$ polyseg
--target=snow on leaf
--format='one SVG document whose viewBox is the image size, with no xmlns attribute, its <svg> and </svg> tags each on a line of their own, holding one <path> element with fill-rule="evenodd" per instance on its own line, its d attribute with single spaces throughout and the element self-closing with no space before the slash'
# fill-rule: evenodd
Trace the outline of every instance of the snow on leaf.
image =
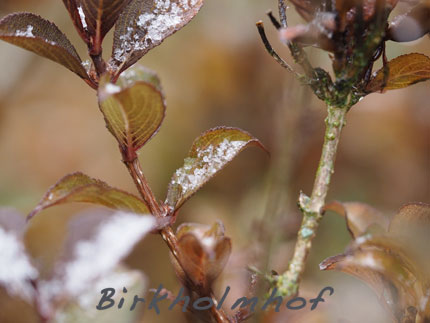
<svg viewBox="0 0 430 323">
<path fill-rule="evenodd" d="M 28 13 L 15 13 L 7 16 L 0 20 L 0 39 L 33 52 L 41 56 L 56 62 L 64 66 L 85 80 L 89 80 L 89 77 L 76 50 L 64 34 L 60 31 L 56 25 L 34 14 Z"/>
<path fill-rule="evenodd" d="M 139 310 L 131 311 L 128 310 L 134 299 L 134 295 L 139 295 L 139 297 L 143 297 L 146 290 L 146 280 L 139 270 L 128 270 L 121 266 L 113 271 L 105 275 L 92 284 L 88 290 L 79 295 L 74 302 L 68 302 L 61 308 L 56 310 L 53 321 L 57 323 L 63 323 L 90 322 L 99 323 L 112 322 L 131 323 L 139 321 L 141 314 Z M 124 300 L 124 311 L 105 311 L 97 310 L 95 306 L 99 303 L 101 296 L 100 291 L 108 287 L 114 288 L 116 292 L 112 298 L 117 305 L 122 297 Z M 124 286 L 127 290 L 127 293 L 123 293 Z"/>
<path fill-rule="evenodd" d="M 118 74 L 138 61 L 147 52 L 151 49 L 157 46 L 166 38 L 186 25 L 197 13 L 203 4 L 203 0 L 133 0 L 121 15 L 116 24 L 111 65 L 118 67 Z"/>
<path fill-rule="evenodd" d="M 7 292 L 13 296 L 17 296 L 31 303 L 34 291 L 30 281 L 38 277 L 38 273 L 31 263 L 21 238 L 22 234 L 22 227 L 25 225 L 24 218 L 15 211 L 8 209 L 0 209 L 0 286 L 5 287 Z"/>
<path fill-rule="evenodd" d="M 137 151 L 150 139 L 154 136 L 160 127 L 165 115 L 166 108 L 163 95 L 159 86 L 160 82 L 154 73 L 150 72 L 139 67 L 136 67 L 122 74 L 116 84 L 109 83 L 104 80 L 101 82 L 98 93 L 100 109 L 104 115 L 108 130 L 109 130 L 119 143 L 124 161 L 131 161 L 137 158 Z"/>
<path fill-rule="evenodd" d="M 30 218 L 44 209 L 56 205 L 73 202 L 82 202 L 95 204 L 104 206 L 112 209 L 128 211 L 143 214 L 150 213 L 144 201 L 127 192 L 114 188 L 99 180 L 94 179 L 82 173 L 77 172 L 64 177 L 52 187 L 48 191 L 33 211 L 29 214 L 28 218 Z"/>
<path fill-rule="evenodd" d="M 219 127 L 208 131 L 196 139 L 187 157 L 184 161 L 184 165 L 175 172 L 169 184 L 166 203 L 172 207 L 177 209 L 190 197 L 220 170 L 232 160 L 237 154 L 250 145 L 255 145 L 265 149 L 258 140 L 246 132 L 237 128 Z"/>
<path fill-rule="evenodd" d="M 94 282 L 113 271 L 118 265 L 132 250 L 135 245 L 148 233 L 155 227 L 155 219 L 151 216 L 143 216 L 139 214 L 121 212 L 117 212 L 112 215 L 106 217 L 93 229 L 93 233 L 89 238 L 78 240 L 73 242 L 73 249 L 70 259 L 59 263 L 56 267 L 53 279 L 46 283 L 44 287 L 45 299 L 51 299 L 61 294 L 65 294 L 70 297 L 77 297 L 92 287 Z M 80 302 L 85 306 L 85 299 Z"/>
</svg>

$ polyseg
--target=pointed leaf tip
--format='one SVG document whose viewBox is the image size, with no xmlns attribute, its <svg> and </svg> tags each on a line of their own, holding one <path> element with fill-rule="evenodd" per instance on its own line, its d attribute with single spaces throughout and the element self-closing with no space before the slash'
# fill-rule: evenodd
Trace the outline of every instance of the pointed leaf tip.
<svg viewBox="0 0 430 323">
<path fill-rule="evenodd" d="M 165 116 L 166 107 L 163 95 L 160 86 L 160 82 L 156 74 L 138 66 L 123 73 L 122 74 L 116 84 L 111 83 L 106 80 L 101 82 L 98 92 L 100 109 L 104 115 L 108 129 L 117 140 L 119 144 L 124 161 L 131 161 L 137 158 L 137 151 L 150 139 L 157 133 Z"/>
<path fill-rule="evenodd" d="M 30 13 L 13 13 L 0 20 L 0 39 L 20 47 L 26 49 L 60 64 L 72 71 L 85 80 L 90 81 L 89 77 L 76 50 L 64 34 L 58 28 L 55 24 L 44 19 L 37 15 Z"/>
<path fill-rule="evenodd" d="M 144 201 L 127 192 L 114 188 L 99 180 L 94 179 L 82 173 L 78 172 L 63 177 L 58 183 L 51 187 L 33 211 L 28 215 L 27 219 L 31 219 L 35 215 L 41 211 L 52 206 L 73 202 L 82 202 L 100 205 L 113 209 L 127 211 L 142 214 L 148 214 L 150 213 Z"/>
<path fill-rule="evenodd" d="M 178 169 L 173 176 L 169 185 L 166 203 L 175 209 L 177 209 L 196 192 L 219 171 L 223 168 L 244 149 L 252 145 L 257 146 L 267 151 L 258 139 L 246 132 L 237 128 L 219 127 L 207 131 L 195 140 L 187 157 L 184 161 L 184 166 Z"/>
</svg>

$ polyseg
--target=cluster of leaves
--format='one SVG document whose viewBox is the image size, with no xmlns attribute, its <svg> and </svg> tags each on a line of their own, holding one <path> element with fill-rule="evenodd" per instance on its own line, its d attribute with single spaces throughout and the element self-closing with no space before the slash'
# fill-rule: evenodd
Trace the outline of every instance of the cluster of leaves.
<svg viewBox="0 0 430 323">
<path fill-rule="evenodd" d="M 150 50 L 160 44 L 166 38 L 187 24 L 197 13 L 203 4 L 202 0 L 67 0 L 63 0 L 65 5 L 79 34 L 88 47 L 88 52 L 94 63 L 83 62 L 75 49 L 66 36 L 55 24 L 32 13 L 13 13 L 3 18 L 0 22 L 0 39 L 21 47 L 61 64 L 79 76 L 95 89 L 98 87 L 100 75 L 107 73 L 114 82 L 122 72 L 134 64 Z M 115 25 L 114 40 L 111 57 L 107 63 L 102 58 L 102 43 L 105 36 Z"/>
<path fill-rule="evenodd" d="M 395 18 L 389 23 L 389 16 L 400 0 L 362 0 L 308 1 L 292 0 L 293 5 L 302 18 L 306 20 L 307 24 L 292 26 L 287 26 L 283 0 L 280 0 L 282 26 L 271 14 L 271 19 L 279 30 L 281 40 L 289 46 L 296 61 L 304 67 L 307 80 L 318 97 L 332 105 L 339 106 L 352 106 L 362 97 L 370 93 L 401 88 L 430 79 L 430 58 L 422 54 L 415 53 L 404 55 L 388 61 L 385 52 L 385 44 L 388 40 L 399 42 L 417 40 L 430 32 L 430 6 L 428 1 L 407 2 L 411 7 L 408 12 Z M 307 61 L 306 55 L 301 49 L 307 46 L 314 46 L 329 52 L 336 80 L 333 81 L 327 72 L 319 68 L 313 69 Z M 383 61 L 383 68 L 373 74 L 373 65 L 381 56 Z M 272 50 L 272 55 L 279 60 L 276 53 Z"/>
<path fill-rule="evenodd" d="M 156 220 L 153 226 L 134 223 L 138 228 L 161 233 L 175 221 L 179 208 L 210 179 L 244 149 L 252 145 L 264 148 L 260 142 L 248 133 L 236 128 L 220 127 L 209 130 L 196 139 L 182 167 L 175 172 L 169 185 L 165 202 L 158 203 L 147 184 L 140 169 L 137 153 L 158 131 L 165 116 L 166 104 L 159 80 L 156 74 L 140 66 L 133 66 L 146 52 L 158 45 L 167 37 L 185 25 L 196 15 L 202 4 L 202 0 L 63 0 L 79 34 L 88 46 L 88 52 L 94 64 L 83 63 L 73 46 L 62 32 L 52 23 L 31 13 L 16 13 L 7 16 L 0 21 L 0 39 L 29 50 L 63 65 L 76 74 L 97 91 L 99 106 L 105 120 L 107 128 L 117 141 L 123 159 L 141 194 L 141 198 L 80 173 L 74 173 L 64 177 L 51 187 L 34 210 L 28 215 L 29 219 L 45 209 L 56 205 L 73 202 L 83 202 L 105 207 L 146 220 L 150 213 Z M 211 296 L 213 283 L 225 266 L 231 251 L 231 240 L 224 236 L 224 227 L 220 222 L 211 227 L 197 224 L 181 225 L 171 245 L 173 255 L 172 260 L 178 276 L 191 296 Z M 107 64 L 102 57 L 102 43 L 105 35 L 115 25 L 112 55 Z M 139 239 L 130 239 L 127 227 L 117 223 L 120 229 L 126 231 L 131 246 Z M 130 249 L 123 248 L 121 256 Z M 53 304 L 50 298 L 44 303 Z M 101 255 L 105 251 L 97 250 Z"/>
<path fill-rule="evenodd" d="M 430 241 L 430 205 L 421 203 L 414 203 L 403 206 L 395 216 L 390 219 L 386 216 L 369 206 L 361 203 L 344 203 L 334 202 L 326 205 L 326 210 L 332 210 L 344 216 L 353 241 L 344 254 L 331 257 L 323 261 L 320 265 L 321 270 L 337 270 L 350 274 L 363 280 L 373 288 L 382 304 L 389 312 L 393 322 L 428 322 L 430 318 L 430 260 L 428 256 L 428 248 Z"/>
</svg>

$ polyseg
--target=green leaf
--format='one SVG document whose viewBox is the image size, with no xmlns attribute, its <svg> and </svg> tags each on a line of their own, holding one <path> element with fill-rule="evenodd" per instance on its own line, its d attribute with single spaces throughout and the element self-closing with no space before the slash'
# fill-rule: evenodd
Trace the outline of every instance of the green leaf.
<svg viewBox="0 0 430 323">
<path fill-rule="evenodd" d="M 172 178 L 168 188 L 166 203 L 173 208 L 177 209 L 219 171 L 231 161 L 237 155 L 245 148 L 252 145 L 257 146 L 265 150 L 262 144 L 258 140 L 248 133 L 237 128 L 219 127 L 207 131 L 195 140 L 187 157 L 184 161 L 184 166 L 176 171 Z"/>
<path fill-rule="evenodd" d="M 164 118 L 166 108 L 163 96 L 159 86 L 159 81 L 155 74 L 151 73 L 141 67 L 137 67 L 125 73 L 122 74 L 116 85 L 108 82 L 102 81 L 98 92 L 100 109 L 104 115 L 108 129 L 118 141 L 123 157 L 124 161 L 131 161 L 137 158 L 136 152 L 158 131 Z"/>
<path fill-rule="evenodd" d="M 110 187 L 102 181 L 91 178 L 83 173 L 78 172 L 66 176 L 53 186 L 48 191 L 36 207 L 28 216 L 29 219 L 44 209 L 56 205 L 73 202 L 85 202 L 104 206 L 113 209 L 127 211 L 142 214 L 148 214 L 150 213 L 144 201 L 138 198 L 133 195 L 118 189 Z"/>
<path fill-rule="evenodd" d="M 114 25 L 123 9 L 129 4 L 131 0 L 63 0 L 73 20 L 78 31 L 86 42 L 91 44 L 100 50 L 102 41 L 105 36 Z"/>
<path fill-rule="evenodd" d="M 430 58 L 425 55 L 417 53 L 413 53 L 411 54 L 403 55 L 389 61 L 385 69 L 381 68 L 372 79 L 366 87 L 366 91 L 370 93 L 373 92 L 398 89 L 404 88 L 419 82 L 425 81 L 430 79 Z M 388 75 L 384 76 L 388 71 Z"/>
<path fill-rule="evenodd" d="M 117 66 L 117 75 L 135 63 L 145 54 L 151 49 L 161 44 L 163 40 L 186 25 L 197 14 L 203 3 L 203 0 L 133 0 L 120 16 L 115 26 L 114 40 L 111 66 Z"/>
<path fill-rule="evenodd" d="M 36 15 L 29 13 L 15 13 L 7 16 L 0 20 L 0 39 L 33 52 L 41 56 L 54 61 L 64 66 L 85 80 L 89 82 L 90 79 L 86 71 L 78 54 L 73 46 L 64 34 L 60 31 L 56 25 Z"/>
</svg>

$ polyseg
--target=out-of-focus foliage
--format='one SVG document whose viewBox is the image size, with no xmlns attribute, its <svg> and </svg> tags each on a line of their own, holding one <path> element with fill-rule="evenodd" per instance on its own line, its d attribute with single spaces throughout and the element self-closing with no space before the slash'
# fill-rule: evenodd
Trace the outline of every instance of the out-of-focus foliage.
<svg viewBox="0 0 430 323">
<path fill-rule="evenodd" d="M 350 231 L 354 240 L 345 253 L 325 260 L 319 265 L 322 270 L 335 270 L 342 271 L 362 279 L 374 289 L 383 305 L 389 310 L 394 322 L 427 322 L 430 318 L 430 259 L 428 255 L 430 224 L 430 204 L 409 204 L 401 208 L 388 224 L 388 220 L 381 221 L 381 215 L 374 213 L 373 209 L 365 205 L 348 203 L 341 206 L 337 204 L 335 209 L 342 208 L 341 212 L 345 217 Z M 355 226 L 354 223 L 360 223 L 360 227 Z M 334 207 L 329 205 L 328 210 Z"/>
</svg>

